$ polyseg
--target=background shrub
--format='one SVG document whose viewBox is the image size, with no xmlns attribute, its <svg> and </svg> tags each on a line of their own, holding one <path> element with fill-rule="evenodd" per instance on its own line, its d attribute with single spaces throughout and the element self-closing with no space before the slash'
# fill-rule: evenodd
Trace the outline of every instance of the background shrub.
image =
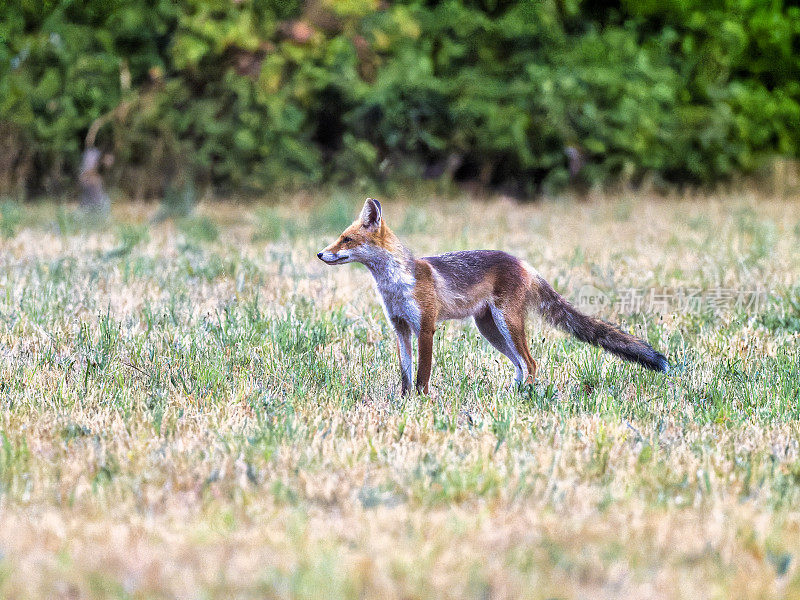
<svg viewBox="0 0 800 600">
<path fill-rule="evenodd" d="M 260 193 L 329 181 L 339 184 L 424 176 L 474 180 L 525 195 L 574 183 L 591 185 L 622 181 L 635 183 L 647 176 L 675 183 L 706 184 L 758 169 L 765 159 L 777 154 L 797 158 L 800 146 L 800 8 L 790 1 L 765 3 L 727 0 L 621 0 L 604 4 L 590 0 L 446 0 L 442 2 L 355 0 L 212 0 L 88 0 L 84 2 L 25 0 L 0 7 L 0 133 L 7 142 L 0 151 L 0 192 L 56 193 L 72 187 L 88 130 L 98 121 L 97 145 L 115 157 L 109 181 L 135 197 L 154 197 L 190 181 L 224 193 L 236 190 Z"/>
</svg>

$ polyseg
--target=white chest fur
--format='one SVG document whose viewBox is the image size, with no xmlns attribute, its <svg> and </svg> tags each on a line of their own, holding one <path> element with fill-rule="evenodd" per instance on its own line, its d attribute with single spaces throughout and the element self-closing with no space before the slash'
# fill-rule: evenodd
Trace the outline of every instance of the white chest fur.
<svg viewBox="0 0 800 600">
<path fill-rule="evenodd" d="M 408 322 L 414 332 L 419 333 L 421 321 L 421 311 L 413 295 L 415 284 L 415 278 L 409 270 L 394 260 L 394 264 L 382 264 L 380 268 L 371 269 L 375 281 L 376 289 L 389 319 L 402 319 Z"/>
</svg>

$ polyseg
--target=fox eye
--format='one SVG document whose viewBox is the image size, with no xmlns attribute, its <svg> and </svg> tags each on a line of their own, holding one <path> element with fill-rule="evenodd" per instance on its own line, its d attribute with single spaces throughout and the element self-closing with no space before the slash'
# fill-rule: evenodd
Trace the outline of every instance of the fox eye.
<svg viewBox="0 0 800 600">
<path fill-rule="evenodd" d="M 343 243 L 348 243 L 352 241 L 352 238 L 348 237 L 343 237 L 342 240 Z"/>
</svg>

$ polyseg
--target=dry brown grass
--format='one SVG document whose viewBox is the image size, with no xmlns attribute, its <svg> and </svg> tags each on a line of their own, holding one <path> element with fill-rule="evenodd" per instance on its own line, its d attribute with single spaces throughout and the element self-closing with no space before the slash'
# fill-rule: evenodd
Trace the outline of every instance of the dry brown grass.
<svg viewBox="0 0 800 600">
<path fill-rule="evenodd" d="M 512 369 L 484 344 L 469 325 L 448 325 L 436 341 L 432 397 L 400 401 L 393 344 L 364 268 L 322 266 L 313 255 L 333 234 L 343 208 L 292 198 L 278 208 L 205 206 L 197 218 L 217 223 L 218 240 L 203 222 L 142 226 L 154 211 L 141 205 L 117 209 L 113 225 L 96 228 L 61 218 L 58 232 L 52 206 L 35 207 L 0 253 L 0 538 L 0 597 L 12 598 L 384 597 L 389 598 L 722 598 L 797 597 L 800 593 L 800 447 L 797 334 L 793 298 L 800 273 L 800 204 L 753 197 L 653 199 L 634 197 L 588 203 L 546 203 L 522 207 L 507 201 L 450 200 L 428 206 L 401 199 L 383 202 L 388 219 L 419 254 L 471 247 L 500 247 L 524 257 L 568 295 L 585 282 L 600 287 L 753 287 L 760 283 L 776 294 L 760 315 L 672 313 L 627 319 L 628 324 L 667 352 L 680 369 L 671 377 L 645 373 L 546 330 L 532 332 L 542 383 L 525 394 L 506 391 Z M 133 233 L 122 234 L 117 223 L 133 224 Z"/>
</svg>

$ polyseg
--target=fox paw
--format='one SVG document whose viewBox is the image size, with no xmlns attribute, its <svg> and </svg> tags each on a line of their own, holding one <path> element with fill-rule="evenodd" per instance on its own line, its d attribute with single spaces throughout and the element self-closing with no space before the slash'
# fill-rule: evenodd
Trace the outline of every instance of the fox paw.
<svg viewBox="0 0 800 600">
<path fill-rule="evenodd" d="M 533 381 L 528 378 L 524 380 L 519 380 L 513 379 L 508 386 L 508 391 L 513 392 L 519 392 L 524 391 L 530 389 L 534 387 Z"/>
</svg>

